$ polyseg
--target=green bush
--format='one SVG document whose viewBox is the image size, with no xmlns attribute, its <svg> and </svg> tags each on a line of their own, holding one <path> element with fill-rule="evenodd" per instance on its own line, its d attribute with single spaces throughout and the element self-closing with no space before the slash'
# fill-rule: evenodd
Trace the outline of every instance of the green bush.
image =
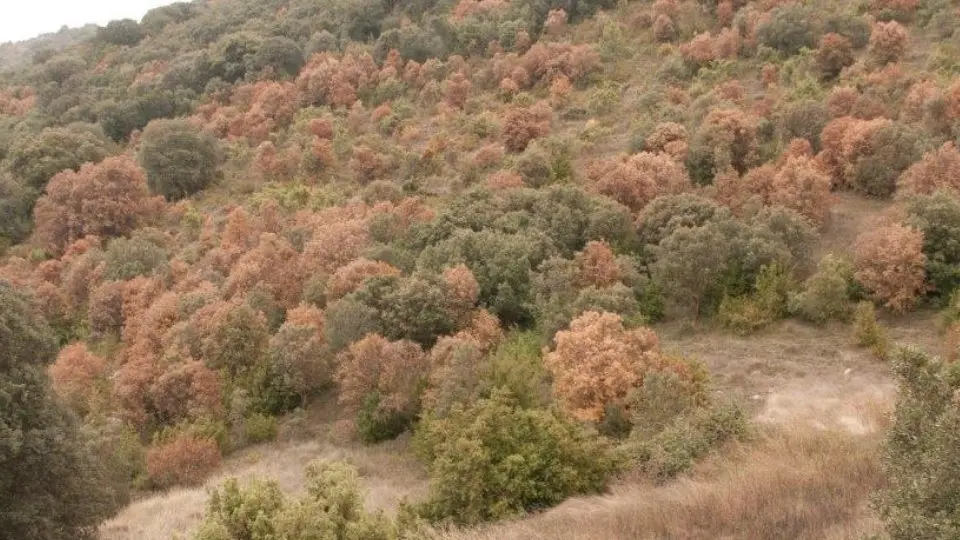
<svg viewBox="0 0 960 540">
<path fill-rule="evenodd" d="M 889 343 L 885 332 L 876 319 L 876 311 L 874 305 L 870 302 L 864 301 L 858 303 L 854 311 L 853 320 L 853 333 L 856 344 L 863 347 L 869 347 L 876 357 L 882 359 L 886 359 L 889 349 Z"/>
<path fill-rule="evenodd" d="M 601 492 L 605 488 L 610 477 L 617 470 L 617 462 L 606 443 L 585 431 L 577 424 L 548 411 L 522 408 L 506 392 L 497 391 L 488 399 L 481 399 L 468 407 L 456 406 L 449 416 L 442 419 L 430 418 L 423 420 L 416 434 L 417 446 L 430 463 L 431 477 L 431 495 L 424 507 L 425 515 L 437 520 L 447 520 L 461 524 L 472 524 L 522 514 L 527 511 L 553 506 L 572 495 Z"/>
<path fill-rule="evenodd" d="M 115 238 L 109 242 L 104 254 L 105 272 L 104 276 L 107 280 L 124 281 L 140 276 L 149 276 L 157 274 L 166 268 L 169 256 L 166 249 L 142 236 L 135 236 L 131 239 L 123 238 Z"/>
<path fill-rule="evenodd" d="M 379 406 L 380 399 L 378 394 L 374 392 L 366 396 L 357 415 L 356 426 L 359 437 L 364 443 L 372 444 L 395 438 L 405 431 L 410 425 L 413 419 L 408 415 L 397 412 L 382 411 Z"/>
<path fill-rule="evenodd" d="M 217 144 L 213 137 L 205 133 L 188 121 L 179 120 L 155 120 L 149 123 L 143 131 L 139 153 L 139 160 L 147 175 L 147 182 L 152 192 L 163 196 L 168 200 L 178 200 L 197 193 L 215 181 L 219 177 L 218 165 Z"/>
<path fill-rule="evenodd" d="M 718 312 L 718 319 L 725 327 L 741 335 L 747 335 L 768 326 L 787 313 L 787 300 L 792 284 L 789 274 L 782 265 L 774 264 L 760 268 L 752 294 L 736 297 L 725 296 L 721 302 Z"/>
<path fill-rule="evenodd" d="M 797 54 L 803 48 L 813 49 L 816 45 L 818 37 L 812 14 L 809 9 L 799 4 L 791 4 L 774 9 L 770 19 L 757 27 L 756 33 L 758 42 L 761 44 L 789 55 Z"/>
<path fill-rule="evenodd" d="M 275 417 L 266 415 L 259 413 L 254 413 L 244 419 L 244 432 L 248 443 L 255 444 L 274 440 L 277 436 L 278 430 L 277 422 Z"/>
<path fill-rule="evenodd" d="M 509 334 L 490 355 L 489 366 L 489 382 L 491 387 L 507 389 L 516 400 L 519 406 L 526 408 L 535 408 L 547 405 L 550 397 L 550 389 L 542 358 L 542 345 L 539 337 L 534 331 L 516 331 Z"/>
<path fill-rule="evenodd" d="M 925 272 L 928 280 L 933 287 L 933 294 L 943 299 L 949 297 L 960 285 L 960 214 L 960 201 L 955 194 L 941 191 L 930 195 L 919 195 L 907 200 L 907 224 L 923 232 L 923 252 L 926 257 Z"/>
<path fill-rule="evenodd" d="M 960 403 L 956 398 L 960 385 L 960 364 L 944 362 L 915 349 L 908 348 L 896 351 L 892 364 L 900 386 L 900 396 L 894 414 L 894 422 L 889 432 L 884 453 L 884 467 L 889 483 L 876 500 L 878 509 L 892 540 L 903 540 L 921 538 L 960 538 L 960 516 L 957 512 L 957 502 L 960 497 L 960 463 L 956 458 L 956 450 L 960 444 Z"/>
<path fill-rule="evenodd" d="M 640 432 L 635 432 L 625 446 L 626 451 L 630 454 L 646 475 L 657 481 L 664 481 L 690 469 L 697 461 L 724 443 L 732 440 L 744 438 L 748 430 L 746 417 L 742 409 L 734 405 L 720 405 L 695 409 L 691 414 L 680 416 L 677 420 L 655 435 L 645 436 Z"/>
<path fill-rule="evenodd" d="M 863 16 L 846 13 L 844 13 L 828 17 L 824 24 L 824 33 L 836 33 L 846 38 L 850 41 L 854 48 L 859 49 L 865 47 L 869 41 L 871 30 L 870 24 Z"/>
<path fill-rule="evenodd" d="M 831 320 L 848 320 L 853 310 L 851 299 L 851 291 L 853 279 L 853 267 L 850 262 L 834 255 L 828 254 L 819 261 L 816 273 L 806 280 L 801 291 L 790 298 L 789 308 L 791 312 L 810 322 L 821 324 Z"/>
<path fill-rule="evenodd" d="M 360 490 L 357 469 L 345 463 L 319 460 L 308 465 L 306 495 L 299 499 L 290 499 L 283 494 L 276 482 L 257 480 L 242 488 L 236 479 L 229 479 L 218 489 L 213 492 L 207 505 L 207 512 L 197 532 L 193 535 L 193 540 L 256 540 L 289 539 L 360 540 L 388 540 L 426 538 L 420 531 L 420 523 L 402 512 L 395 523 L 379 513 L 369 513 L 363 507 L 363 496 Z"/>
<path fill-rule="evenodd" d="M 888 197 L 895 191 L 898 178 L 910 166 L 922 157 L 922 142 L 916 132 L 901 124 L 894 123 L 880 129 L 870 137 L 870 152 L 858 157 L 852 165 L 852 175 L 851 182 L 854 189 L 862 194 L 879 197 Z"/>
</svg>

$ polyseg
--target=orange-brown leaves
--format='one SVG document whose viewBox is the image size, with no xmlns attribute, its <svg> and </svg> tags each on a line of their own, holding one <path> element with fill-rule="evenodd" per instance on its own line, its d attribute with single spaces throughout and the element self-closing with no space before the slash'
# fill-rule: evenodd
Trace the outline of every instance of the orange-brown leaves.
<svg viewBox="0 0 960 540">
<path fill-rule="evenodd" d="M 327 282 L 326 295 L 328 302 L 333 301 L 359 289 L 367 279 L 380 276 L 392 276 L 399 275 L 400 271 L 388 263 L 361 258 L 353 261 L 346 265 L 336 270 Z"/>
<path fill-rule="evenodd" d="M 370 334 L 354 343 L 339 355 L 339 368 L 336 374 L 336 379 L 340 387 L 339 402 L 353 409 L 358 409 L 367 395 L 376 391 L 380 398 L 379 405 L 381 410 L 395 412 L 409 412 L 416 408 L 419 398 L 418 392 L 427 369 L 426 357 L 418 344 L 404 340 L 392 342 L 376 334 Z"/>
<path fill-rule="evenodd" d="M 822 172 L 809 157 L 802 156 L 788 158 L 774 177 L 770 187 L 769 204 L 782 206 L 796 211 L 818 225 L 823 225 L 827 222 L 834 199 L 831 192 L 831 178 Z"/>
<path fill-rule="evenodd" d="M 881 64 L 898 61 L 906 51 L 909 39 L 909 35 L 906 29 L 894 20 L 887 22 L 878 22 L 873 25 L 869 43 L 869 53 L 873 60 Z"/>
<path fill-rule="evenodd" d="M 594 163 L 587 172 L 587 176 L 596 192 L 610 197 L 636 212 L 640 211 L 650 202 L 660 195 L 677 194 L 692 189 L 692 185 L 684 167 L 666 154 L 654 154 L 642 152 L 631 156 Z"/>
<path fill-rule="evenodd" d="M 106 364 L 105 359 L 90 352 L 84 343 L 75 343 L 62 348 L 56 360 L 48 369 L 52 385 L 57 394 L 75 410 L 82 412 L 89 412 L 95 405 L 93 401 L 99 395 L 101 379 L 105 376 Z"/>
<path fill-rule="evenodd" d="M 929 194 L 939 189 L 951 190 L 960 193 L 960 153 L 953 142 L 949 141 L 937 150 L 926 153 L 921 160 L 910 167 L 902 174 L 898 181 L 898 188 L 901 193 L 908 194 Z"/>
<path fill-rule="evenodd" d="M 577 254 L 575 259 L 579 270 L 579 281 L 582 286 L 594 286 L 602 288 L 614 284 L 620 280 L 620 269 L 617 263 L 615 254 L 607 243 L 602 241 L 589 241 L 581 252 Z"/>
<path fill-rule="evenodd" d="M 158 488 L 167 488 L 177 485 L 192 486 L 202 484 L 205 478 L 219 466 L 221 458 L 217 443 L 212 439 L 202 439 L 186 434 L 182 434 L 169 441 L 152 446 L 147 450 L 146 457 L 147 475 L 152 485 Z"/>
<path fill-rule="evenodd" d="M 0 89 L 0 116 L 23 116 L 36 105 L 36 95 L 32 88 L 26 87 L 21 88 L 10 88 Z"/>
<path fill-rule="evenodd" d="M 514 107 L 508 110 L 504 118 L 503 131 L 504 144 L 509 152 L 522 152 L 533 139 L 545 136 L 549 133 L 553 115 L 552 109 L 544 103 L 538 103 L 528 108 Z"/>
<path fill-rule="evenodd" d="M 444 89 L 444 96 L 446 103 L 452 107 L 459 108 L 463 108 L 469 96 L 473 86 L 469 79 L 461 72 L 457 72 L 446 81 Z"/>
<path fill-rule="evenodd" d="M 689 147 L 687 129 L 683 126 L 673 122 L 665 122 L 657 125 L 645 140 L 645 151 L 653 153 L 664 153 L 668 155 L 679 162 L 683 162 L 687 159 Z"/>
<path fill-rule="evenodd" d="M 646 371 L 663 363 L 657 337 L 652 330 L 645 328 L 626 330 L 619 315 L 589 311 L 582 314 L 571 322 L 569 330 L 560 331 L 555 335 L 556 349 L 545 356 L 545 364 L 554 377 L 554 391 L 557 397 L 574 416 L 583 420 L 599 421 L 602 417 L 606 406 L 623 400 L 631 389 L 641 385 Z"/>
<path fill-rule="evenodd" d="M 339 268 L 358 258 L 370 241 L 367 223 L 362 220 L 351 220 L 332 224 L 318 228 L 307 243 L 301 256 L 301 268 L 305 276 L 316 274 L 331 274 Z"/>
<path fill-rule="evenodd" d="M 144 223 L 148 223 L 158 215 L 163 206 L 162 198 L 150 197 L 143 170 L 129 157 L 121 156 L 108 158 L 98 164 L 86 164 L 77 172 L 66 170 L 54 176 L 47 186 L 45 195 L 39 199 L 34 210 L 38 237 L 53 251 L 62 252 L 70 243 L 87 235 L 109 237 L 125 235 Z"/>
<path fill-rule="evenodd" d="M 838 34 L 832 33 L 828 33 L 821 38 L 820 45 L 816 52 L 816 58 L 817 66 L 825 78 L 833 78 L 839 75 L 842 70 L 855 62 L 853 54 L 853 48 L 850 40 Z"/>
<path fill-rule="evenodd" d="M 926 259 L 922 251 L 923 245 L 923 232 L 910 227 L 894 223 L 874 227 L 858 237 L 854 247 L 855 277 L 878 301 L 883 302 L 886 307 L 898 312 L 903 312 L 912 307 L 920 294 L 924 291 L 925 265 Z"/>
<path fill-rule="evenodd" d="M 446 291 L 454 302 L 472 305 L 476 303 L 479 295 L 479 285 L 472 271 L 465 264 L 461 264 L 444 270 L 442 277 L 446 287 Z"/>
<path fill-rule="evenodd" d="M 211 370 L 198 361 L 191 360 L 170 367 L 152 383 L 149 392 L 157 422 L 171 425 L 183 419 L 194 419 L 218 415 L 221 411 L 222 398 L 220 381 L 217 373 Z"/>
<path fill-rule="evenodd" d="M 228 298 L 243 295 L 257 287 L 269 293 L 274 300 L 283 308 L 292 308 L 297 304 L 302 290 L 302 277 L 298 270 L 299 254 L 286 240 L 272 233 L 263 233 L 257 246 L 241 256 L 233 266 L 222 288 L 224 296 Z"/>
</svg>

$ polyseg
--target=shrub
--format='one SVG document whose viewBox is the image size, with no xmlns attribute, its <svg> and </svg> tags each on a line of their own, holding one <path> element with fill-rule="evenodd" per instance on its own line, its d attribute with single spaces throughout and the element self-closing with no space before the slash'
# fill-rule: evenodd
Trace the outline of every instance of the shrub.
<svg viewBox="0 0 960 540">
<path fill-rule="evenodd" d="M 848 39 L 856 50 L 864 47 L 868 44 L 870 36 L 871 28 L 869 23 L 865 17 L 846 13 L 841 13 L 827 17 L 824 23 L 824 32 L 838 34 Z"/>
<path fill-rule="evenodd" d="M 816 44 L 816 29 L 813 23 L 813 18 L 809 10 L 800 4 L 795 3 L 777 8 L 773 11 L 769 20 L 759 25 L 756 29 L 756 40 L 761 44 L 789 55 L 797 54 L 803 48 L 813 49 Z"/>
<path fill-rule="evenodd" d="M 846 260 L 831 254 L 827 254 L 818 263 L 816 273 L 806 280 L 800 293 L 793 295 L 790 300 L 790 311 L 809 321 L 816 323 L 824 323 L 830 320 L 848 320 L 853 308 L 850 297 L 851 286 L 853 279 L 853 265 Z"/>
<path fill-rule="evenodd" d="M 651 329 L 643 328 L 626 330 L 619 315 L 587 311 L 572 321 L 569 330 L 558 332 L 555 338 L 556 348 L 545 357 L 545 365 L 554 377 L 554 393 L 574 417 L 585 420 L 600 421 L 607 405 L 621 403 L 631 388 L 641 385 L 645 373 L 660 366 L 662 362 L 658 339 Z"/>
<path fill-rule="evenodd" d="M 815 150 L 820 148 L 820 134 L 830 119 L 830 112 L 823 103 L 817 100 L 805 100 L 790 103 L 785 106 L 779 114 L 780 127 L 785 139 L 805 139 Z"/>
<path fill-rule="evenodd" d="M 176 437 L 169 441 L 152 446 L 146 452 L 146 463 L 148 479 L 155 488 L 163 489 L 179 485 L 188 486 L 200 485 L 206 477 L 219 466 L 221 457 L 217 442 L 212 439 L 201 439 L 185 434 Z"/>
<path fill-rule="evenodd" d="M 508 394 L 497 391 L 488 399 L 482 399 L 467 407 L 455 406 L 449 416 L 441 419 L 427 418 L 420 425 L 416 435 L 419 449 L 430 460 L 431 480 L 431 496 L 424 507 L 428 516 L 461 524 L 471 524 L 518 515 L 531 510 L 552 506 L 573 495 L 601 492 L 617 465 L 606 445 L 574 423 L 547 411 L 520 408 Z"/>
<path fill-rule="evenodd" d="M 271 363 L 282 380 L 284 385 L 300 395 L 301 401 L 305 401 L 306 396 L 328 384 L 332 381 L 333 368 L 330 354 L 327 350 L 323 332 L 325 327 L 323 316 L 318 309 L 302 306 L 288 312 L 287 319 L 270 339 L 268 346 L 267 353 Z"/>
<path fill-rule="evenodd" d="M 275 417 L 259 413 L 254 413 L 244 419 L 244 433 L 246 437 L 246 441 L 251 444 L 256 444 L 273 440 L 277 437 L 278 429 L 277 422 Z"/>
<path fill-rule="evenodd" d="M 893 540 L 905 540 L 915 538 L 947 538 L 960 535 L 960 522 L 955 511 L 957 498 L 960 494 L 956 481 L 958 468 L 953 452 L 960 442 L 960 409 L 956 397 L 960 381 L 956 363 L 945 363 L 916 349 L 899 349 L 893 356 L 893 367 L 901 390 L 884 451 L 884 470 L 890 482 L 877 499 L 877 504 L 887 532 Z"/>
<path fill-rule="evenodd" d="M 109 142 L 98 129 L 90 129 L 84 124 L 76 124 L 71 126 L 46 128 L 35 135 L 18 138 L 12 146 L 7 156 L 8 168 L 13 177 L 25 185 L 38 191 L 42 190 L 49 180 L 55 175 L 69 169 L 77 173 L 84 164 L 96 164 L 114 152 Z"/>
<path fill-rule="evenodd" d="M 889 22 L 878 22 L 874 24 L 871 32 L 868 52 L 872 60 L 881 65 L 899 60 L 907 50 L 909 35 L 906 29 L 894 20 Z"/>
<path fill-rule="evenodd" d="M 656 481 L 662 482 L 690 469 L 696 461 L 726 442 L 744 437 L 747 432 L 747 421 L 744 413 L 739 407 L 732 405 L 695 408 L 692 413 L 680 416 L 677 420 L 658 433 L 651 436 L 633 435 L 625 447 L 645 474 Z"/>
<path fill-rule="evenodd" d="M 125 157 L 106 158 L 102 163 L 82 165 L 78 173 L 68 169 L 53 177 L 47 187 L 45 195 L 38 200 L 34 213 L 37 226 L 37 234 L 47 247 L 55 252 L 60 253 L 71 243 L 85 236 L 94 235 L 103 238 L 126 235 L 138 227 L 151 221 L 159 212 L 161 205 L 149 195 L 143 172 L 133 161 Z"/>
<path fill-rule="evenodd" d="M 306 466 L 306 493 L 301 499 L 291 500 L 285 497 L 276 483 L 257 480 L 242 489 L 235 478 L 230 479 L 211 494 L 204 519 L 194 536 L 193 540 L 254 540 L 272 538 L 321 538 L 333 540 L 389 540 L 399 538 L 422 538 L 418 522 L 402 512 L 395 524 L 379 513 L 372 514 L 365 511 L 357 470 L 346 463 L 317 460 Z"/>
<path fill-rule="evenodd" d="M 653 35 L 657 42 L 664 43 L 674 41 L 678 36 L 678 32 L 671 18 L 665 14 L 661 14 L 654 20 L 653 27 Z"/>
<path fill-rule="evenodd" d="M 721 302 L 717 313 L 718 319 L 723 326 L 741 335 L 747 335 L 770 325 L 786 313 L 788 295 L 791 284 L 789 275 L 781 265 L 762 266 L 756 280 L 752 294 L 737 297 L 725 296 Z"/>
<path fill-rule="evenodd" d="M 914 305 L 919 295 L 924 291 L 924 269 L 926 258 L 923 253 L 923 233 L 915 228 L 898 224 L 890 224 L 883 226 L 879 226 L 861 234 L 857 239 L 854 248 L 855 278 L 879 301 L 883 302 L 886 307 L 898 312 L 904 312 Z"/>
<path fill-rule="evenodd" d="M 857 304 L 854 310 L 853 319 L 853 334 L 856 344 L 863 347 L 869 347 L 876 357 L 882 359 L 886 359 L 888 353 L 889 345 L 886 334 L 877 321 L 876 316 L 876 311 L 872 303 L 864 301 Z"/>
<path fill-rule="evenodd" d="M 712 109 L 704 120 L 691 145 L 687 163 L 687 167 L 694 182 L 701 185 L 712 183 L 714 176 L 730 168 L 742 174 L 756 163 L 758 146 L 757 139 L 758 120 L 737 109 Z"/>
<path fill-rule="evenodd" d="M 147 181 L 152 192 L 163 196 L 168 200 L 179 200 L 198 192 L 210 185 L 218 176 L 218 166 L 217 147 L 214 139 L 187 120 L 155 120 L 146 126 L 142 135 L 139 153 L 139 160 L 147 174 Z"/>
</svg>

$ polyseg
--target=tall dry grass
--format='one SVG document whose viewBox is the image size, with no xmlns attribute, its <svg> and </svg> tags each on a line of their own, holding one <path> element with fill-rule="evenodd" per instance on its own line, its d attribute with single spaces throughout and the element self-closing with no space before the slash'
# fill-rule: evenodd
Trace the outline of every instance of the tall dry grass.
<svg viewBox="0 0 960 540">
<path fill-rule="evenodd" d="M 423 497 L 427 488 L 425 472 L 408 449 L 408 437 L 375 446 L 362 446 L 358 444 L 338 444 L 333 441 L 281 442 L 250 448 L 233 455 L 225 463 L 222 471 L 207 481 L 202 487 L 187 489 L 176 489 L 154 494 L 129 505 L 116 516 L 105 522 L 100 529 L 100 540 L 170 540 L 175 537 L 188 538 L 202 520 L 211 489 L 216 487 L 227 478 L 236 477 L 243 483 L 255 478 L 274 480 L 285 493 L 294 494 L 301 492 L 305 483 L 305 467 L 313 460 L 319 458 L 346 461 L 357 467 L 360 474 L 367 508 L 393 513 L 403 498 L 417 499 Z"/>
<path fill-rule="evenodd" d="M 805 428 L 797 431 L 782 431 L 765 434 L 759 441 L 738 447 L 702 466 L 690 477 L 662 486 L 638 485 L 622 487 L 607 496 L 573 499 L 552 510 L 519 521 L 466 531 L 452 531 L 443 535 L 444 540 L 491 540 L 710 539 L 828 539 L 833 540 L 861 538 L 865 534 L 878 532 L 879 524 L 869 508 L 869 496 L 882 485 L 878 435 L 859 436 L 842 432 Z"/>
</svg>

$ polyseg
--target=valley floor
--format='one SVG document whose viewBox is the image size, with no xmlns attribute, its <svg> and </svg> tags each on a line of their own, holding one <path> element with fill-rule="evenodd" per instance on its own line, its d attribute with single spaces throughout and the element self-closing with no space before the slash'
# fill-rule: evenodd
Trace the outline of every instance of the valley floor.
<svg viewBox="0 0 960 540">
<path fill-rule="evenodd" d="M 440 532 L 449 539 L 466 539 L 735 538 L 857 538 L 880 527 L 868 507 L 869 496 L 879 485 L 879 431 L 892 406 L 896 389 L 885 365 L 868 351 L 854 346 L 847 325 L 820 328 L 788 320 L 760 334 L 743 338 L 710 329 L 672 323 L 657 328 L 666 349 L 705 362 L 717 392 L 750 404 L 760 429 L 754 440 L 732 447 L 697 467 L 691 474 L 661 487 L 623 478 L 607 496 L 576 498 L 548 511 L 519 521 L 468 531 Z M 427 474 L 410 454 L 406 437 L 369 448 L 353 440 L 334 403 L 316 403 L 304 417 L 287 421 L 281 441 L 244 450 L 228 459 L 221 472 L 200 488 L 172 490 L 137 501 L 102 526 L 103 540 L 168 540 L 175 535 L 188 535 L 201 519 L 209 489 L 229 477 L 267 477 L 278 481 L 283 489 L 293 494 L 302 488 L 304 465 L 317 457 L 342 458 L 358 467 L 365 480 L 368 506 L 392 511 L 405 496 L 413 501 L 427 492 Z M 930 313 L 884 321 L 892 341 L 938 351 L 935 317 Z"/>
</svg>

